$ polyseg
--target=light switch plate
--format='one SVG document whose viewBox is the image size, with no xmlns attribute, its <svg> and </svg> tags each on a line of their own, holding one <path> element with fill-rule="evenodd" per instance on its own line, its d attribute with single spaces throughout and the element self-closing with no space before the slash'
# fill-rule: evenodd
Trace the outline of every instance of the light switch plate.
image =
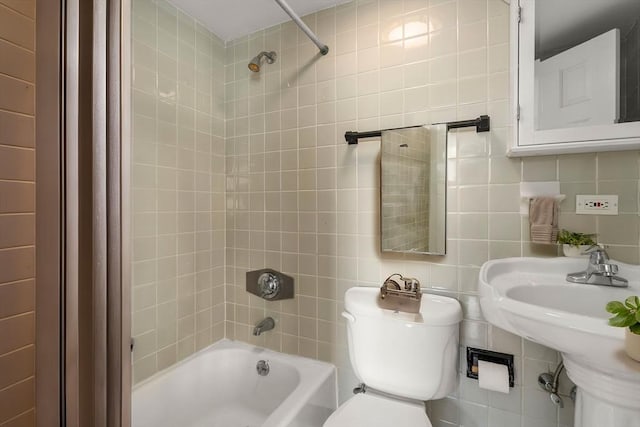
<svg viewBox="0 0 640 427">
<path fill-rule="evenodd" d="M 618 195 L 576 195 L 576 214 L 593 215 L 618 215 Z"/>
</svg>

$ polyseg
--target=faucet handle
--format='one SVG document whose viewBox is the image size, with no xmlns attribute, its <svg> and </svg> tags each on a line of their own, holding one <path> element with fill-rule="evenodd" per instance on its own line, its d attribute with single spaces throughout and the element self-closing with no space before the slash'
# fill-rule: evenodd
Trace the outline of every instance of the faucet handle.
<svg viewBox="0 0 640 427">
<path fill-rule="evenodd" d="M 603 245 L 599 244 L 594 244 L 586 250 L 583 254 L 590 254 L 590 264 L 603 264 L 609 262 L 609 257 Z"/>
<path fill-rule="evenodd" d="M 597 265 L 597 272 L 601 274 L 606 277 L 611 277 L 615 276 L 618 272 L 618 266 L 615 264 L 608 264 L 604 263 L 606 264 L 601 264 Z"/>
<path fill-rule="evenodd" d="M 596 243 L 587 248 L 582 254 L 585 255 L 590 253 L 599 251 L 600 250 L 604 251 L 604 245 Z"/>
</svg>

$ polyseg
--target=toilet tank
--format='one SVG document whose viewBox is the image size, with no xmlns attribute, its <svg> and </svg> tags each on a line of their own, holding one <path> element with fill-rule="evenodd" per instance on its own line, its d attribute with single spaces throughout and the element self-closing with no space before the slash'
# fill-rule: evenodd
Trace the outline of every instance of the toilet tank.
<svg viewBox="0 0 640 427">
<path fill-rule="evenodd" d="M 429 400 L 442 398 L 454 390 L 457 381 L 457 362 L 459 335 L 459 324 L 462 319 L 462 312 L 459 302 L 453 298 L 427 294 L 423 294 L 419 313 L 404 313 L 380 308 L 378 304 L 379 288 L 357 287 L 348 290 L 345 294 L 345 312 L 350 360 L 356 376 L 369 387 L 398 396 L 421 400 Z"/>
</svg>

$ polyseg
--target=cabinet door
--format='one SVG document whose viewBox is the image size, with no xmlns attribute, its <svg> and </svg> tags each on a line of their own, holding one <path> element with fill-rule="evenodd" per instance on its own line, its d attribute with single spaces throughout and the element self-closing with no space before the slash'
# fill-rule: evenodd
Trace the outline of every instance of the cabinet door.
<svg viewBox="0 0 640 427">
<path fill-rule="evenodd" d="M 635 116 L 633 106 L 640 96 L 633 81 L 635 58 L 640 56 L 629 41 L 633 39 L 633 28 L 640 28 L 640 0 L 616 0 L 616 6 L 608 1 L 561 0 L 511 0 L 511 60 L 513 101 L 512 108 L 514 138 L 508 152 L 509 156 L 524 156 L 640 149 L 640 116 Z"/>
<path fill-rule="evenodd" d="M 538 109 L 536 128 L 540 130 L 592 125 L 615 124 L 619 118 L 619 74 L 620 30 L 613 29 L 579 45 L 541 61 L 537 59 L 535 67 L 537 104 Z"/>
</svg>

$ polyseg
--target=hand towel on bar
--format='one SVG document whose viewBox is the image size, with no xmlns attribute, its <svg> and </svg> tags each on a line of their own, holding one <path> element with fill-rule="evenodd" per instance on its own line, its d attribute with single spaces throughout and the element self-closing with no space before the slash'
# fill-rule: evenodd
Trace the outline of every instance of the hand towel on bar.
<svg viewBox="0 0 640 427">
<path fill-rule="evenodd" d="M 552 244 L 556 243 L 558 230 L 558 203 L 555 197 L 535 197 L 530 200 L 529 209 L 529 217 L 531 241 L 535 243 Z"/>
</svg>

